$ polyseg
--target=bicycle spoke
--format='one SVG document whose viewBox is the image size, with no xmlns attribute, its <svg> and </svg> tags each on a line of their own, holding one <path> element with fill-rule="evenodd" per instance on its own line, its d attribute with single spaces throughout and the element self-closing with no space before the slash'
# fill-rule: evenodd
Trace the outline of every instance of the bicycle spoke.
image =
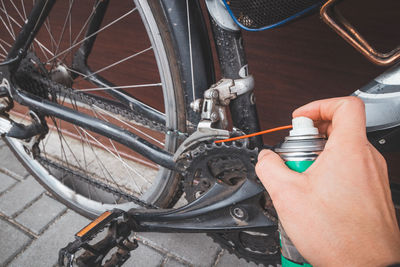
<svg viewBox="0 0 400 267">
<path fill-rule="evenodd" d="M 131 85 L 122 86 L 104 87 L 92 88 L 78 89 L 75 91 L 83 91 L 87 92 L 92 91 L 99 91 L 115 89 L 121 89 L 136 88 L 149 87 L 162 86 L 162 83 L 155 83 L 151 84 L 147 84 Z"/>
<path fill-rule="evenodd" d="M 14 0 L 9 0 L 10 2 L 11 3 L 18 14 L 23 22 L 27 19 L 25 18 L 24 18 L 17 7 L 13 1 Z"/>
<path fill-rule="evenodd" d="M 15 37 L 7 25 L 2 16 L 0 16 L 0 19 L 6 29 L 10 35 L 13 39 L 14 41 L 15 39 Z"/>
<path fill-rule="evenodd" d="M 69 45 L 72 46 L 72 12 L 69 16 Z M 73 55 L 74 54 L 70 53 L 71 57 L 71 63 L 73 60 Z M 73 1 L 75 0 L 71 0 Z"/>
<path fill-rule="evenodd" d="M 85 136 L 85 140 L 87 140 L 87 143 L 92 152 L 96 159 L 96 163 L 100 168 L 103 174 L 104 179 L 105 178 L 108 176 L 113 180 L 119 190 L 121 190 L 121 189 L 117 183 L 115 183 L 115 179 L 104 165 L 103 161 L 101 160 L 96 151 L 90 143 L 87 137 L 89 135 L 92 139 L 92 136 L 88 134 L 88 132 L 82 128 L 80 126 L 79 128 L 82 132 L 83 130 L 83 132 Z M 117 200 L 115 199 L 115 195 L 112 194 L 114 202 L 114 204 L 117 204 Z M 106 174 L 107 172 L 107 176 Z"/>
<path fill-rule="evenodd" d="M 0 39 L 1 42 L 10 48 L 12 47 L 12 45 L 5 41 L 6 40 Z"/>
<path fill-rule="evenodd" d="M 93 140 L 94 141 L 116 159 L 120 161 L 123 166 L 131 170 L 146 182 L 151 185 L 151 181 L 148 180 L 148 179 L 138 172 L 132 167 L 127 163 L 116 155 L 115 156 L 116 150 L 115 153 L 113 152 L 106 146 L 100 142 L 88 133 L 87 133 Z M 137 187 L 140 193 L 142 194 L 143 192 L 141 188 L 137 186 L 136 181 L 135 184 Z"/>
<path fill-rule="evenodd" d="M 151 185 L 151 181 L 150 181 L 141 174 L 138 172 L 121 158 L 119 154 L 118 150 L 115 149 L 114 152 L 118 154 L 118 155 L 113 154 L 110 149 L 108 149 L 106 150 L 114 156 L 114 158 L 115 158 L 119 160 L 125 168 L 128 168 L 133 172 L 140 177 L 145 181 Z M 97 114 L 98 114 L 95 110 L 92 110 L 92 112 L 96 115 L 94 116 L 98 118 Z M 108 120 L 103 116 L 99 114 L 102 117 L 102 119 L 108 122 Z M 143 193 L 141 189 L 139 189 L 141 194 L 142 193 Z M 112 142 L 112 140 L 108 138 L 109 141 Z M 114 144 L 113 147 L 115 148 Z M 104 147 L 106 147 L 105 145 Z"/>
<path fill-rule="evenodd" d="M 145 178 L 143 176 L 134 169 L 133 168 L 129 168 L 127 167 L 128 165 L 122 158 L 119 152 L 116 148 L 113 141 L 109 138 L 108 139 L 111 144 L 113 148 L 115 153 L 116 153 L 118 158 L 120 162 L 122 162 L 125 169 L 129 174 L 130 175 L 130 179 L 133 181 L 139 192 L 139 193 L 143 193 L 141 189 L 137 184 L 135 179 L 132 175 L 132 172 L 134 172 L 137 176 Z M 108 120 L 103 116 L 100 115 L 102 114 L 98 114 L 102 117 L 102 119 L 108 122 Z M 97 118 L 98 116 L 96 115 L 97 111 L 96 113 L 93 109 L 92 111 Z"/>
<path fill-rule="evenodd" d="M 84 138 L 84 142 L 88 145 L 93 154 L 95 155 L 96 161 L 95 161 L 100 168 L 102 172 L 104 177 L 106 177 L 106 175 L 104 171 L 105 168 L 103 163 L 99 164 L 100 159 L 97 154 L 96 154 L 91 142 L 89 140 L 87 137 L 87 136 L 84 132 L 84 137 L 82 134 L 81 130 L 79 130 L 75 125 L 74 127 L 78 133 L 81 137 L 82 138 Z M 87 164 L 86 159 L 86 155 L 84 147 L 85 147 L 84 143 L 82 142 L 83 153 L 85 160 L 85 167 L 84 171 L 88 172 L 89 165 L 92 163 Z M 114 204 L 115 203 L 117 203 L 117 199 L 116 201 L 114 194 L 113 197 Z M 95 192 L 98 198 L 99 197 L 96 190 L 95 191 Z M 117 186 L 118 188 L 118 185 Z"/>
<path fill-rule="evenodd" d="M 97 8 L 100 3 L 100 1 L 99 0 L 93 8 L 87 19 L 81 28 L 74 40 L 71 46 L 75 45 L 78 39 L 84 31 L 84 30 L 92 18 L 95 13 L 95 12 Z"/>
<path fill-rule="evenodd" d="M 51 26 L 49 20 L 49 16 L 44 23 L 45 28 L 48 33 L 50 38 L 50 42 L 52 50 L 53 52 L 54 50 L 56 45 L 56 41 L 52 33 Z M 54 53 L 51 55 L 54 56 Z"/>
<path fill-rule="evenodd" d="M 81 76 L 85 76 L 86 75 L 82 73 L 75 70 L 64 65 L 65 68 L 69 71 L 73 73 L 77 74 Z"/>
<path fill-rule="evenodd" d="M 100 142 L 88 132 L 84 129 L 80 127 L 80 129 L 96 143 L 105 150 L 111 155 L 115 158 L 118 159 L 118 158 L 110 149 Z M 103 162 L 102 164 L 104 168 L 104 169 L 108 174 L 118 188 L 118 189 L 122 190 L 121 189 L 113 176 L 108 170 L 108 169 L 105 168 Z M 122 163 L 129 168 L 131 167 L 123 161 L 120 163 Z M 95 151 L 94 153 L 97 155 Z M 103 161 L 97 160 L 101 162 Z"/>
<path fill-rule="evenodd" d="M 6 49 L 4 48 L 2 44 L 0 44 L 1 51 L 2 49 L 6 55 L 8 53 Z"/>
<path fill-rule="evenodd" d="M 75 80 L 75 84 L 76 83 L 92 76 L 99 73 L 109 69 L 121 63 L 133 58 L 146 52 L 152 49 L 151 45 L 150 47 L 147 48 L 141 51 L 129 56 L 124 58 L 109 65 L 98 70 L 94 72 L 89 75 L 85 75 L 85 76 Z"/>
<path fill-rule="evenodd" d="M 13 39 L 15 40 L 15 33 L 10 20 L 8 13 L 3 0 L 1 0 L 2 5 L 4 10 L 4 12 L 7 18 L 11 32 L 12 32 Z"/>
<path fill-rule="evenodd" d="M 95 32 L 86 37 L 80 41 L 72 45 L 72 46 L 57 54 L 48 61 L 51 61 L 60 56 L 70 51 L 74 48 L 88 39 L 92 37 L 106 29 L 127 16 L 137 10 L 137 8 L 134 8 L 123 15 L 117 19 L 106 25 Z"/>
<path fill-rule="evenodd" d="M 65 31 L 71 12 L 74 1 L 75 0 L 72 0 L 72 3 L 70 0 L 69 5 L 68 12 L 66 16 L 66 18 L 62 27 L 61 33 L 57 44 L 56 49 L 54 53 L 55 54 L 57 54 L 59 50 L 61 42 L 63 38 Z M 55 62 L 54 60 L 52 66 L 54 66 Z M 47 62 L 49 62 L 48 60 Z"/>
</svg>

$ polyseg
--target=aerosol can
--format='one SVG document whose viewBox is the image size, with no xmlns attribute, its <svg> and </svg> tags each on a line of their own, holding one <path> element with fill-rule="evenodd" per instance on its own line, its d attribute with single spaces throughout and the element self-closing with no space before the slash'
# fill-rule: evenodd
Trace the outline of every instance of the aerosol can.
<svg viewBox="0 0 400 267">
<path fill-rule="evenodd" d="M 277 148 L 275 150 L 281 157 L 289 168 L 300 173 L 305 171 L 315 160 L 324 148 L 326 141 L 325 136 L 319 134 L 318 128 L 314 127 L 313 121 L 306 117 L 298 117 L 293 119 L 292 124 L 292 129 L 281 145 Z M 311 266 L 300 254 L 294 246 L 286 234 L 280 223 L 279 228 L 282 252 L 282 267 L 301 266 Z"/>
</svg>

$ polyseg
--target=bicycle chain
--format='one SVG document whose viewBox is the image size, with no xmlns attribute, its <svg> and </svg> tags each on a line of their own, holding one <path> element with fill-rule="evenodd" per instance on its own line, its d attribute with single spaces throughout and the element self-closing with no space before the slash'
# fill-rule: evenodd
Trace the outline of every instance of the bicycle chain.
<svg viewBox="0 0 400 267">
<path fill-rule="evenodd" d="M 145 208 L 152 209 L 158 209 L 158 207 L 143 201 L 138 198 L 120 190 L 118 190 L 107 184 L 90 178 L 86 177 L 80 173 L 64 167 L 48 159 L 46 159 L 40 156 L 36 156 L 35 159 L 42 163 L 40 164 L 45 164 L 57 169 L 61 170 L 72 175 L 76 177 L 82 181 L 94 186 L 105 191 L 113 194 L 125 199 L 126 200 L 130 202 L 132 202 Z"/>
</svg>

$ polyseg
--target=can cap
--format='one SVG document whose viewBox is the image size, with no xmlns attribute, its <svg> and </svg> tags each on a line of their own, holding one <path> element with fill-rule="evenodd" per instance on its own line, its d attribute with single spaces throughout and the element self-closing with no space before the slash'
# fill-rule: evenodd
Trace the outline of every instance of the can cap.
<svg viewBox="0 0 400 267">
<path fill-rule="evenodd" d="M 318 135 L 319 133 L 318 128 L 314 127 L 314 125 L 313 120 L 307 117 L 297 117 L 292 119 L 292 129 L 289 134 L 292 136 L 312 135 Z"/>
</svg>

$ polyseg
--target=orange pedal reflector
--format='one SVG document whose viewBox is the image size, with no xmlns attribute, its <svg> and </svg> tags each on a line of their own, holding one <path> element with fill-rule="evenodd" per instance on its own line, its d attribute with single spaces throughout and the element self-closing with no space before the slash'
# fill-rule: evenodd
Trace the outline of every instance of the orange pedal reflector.
<svg viewBox="0 0 400 267">
<path fill-rule="evenodd" d="M 109 218 L 113 213 L 110 211 L 106 211 L 97 218 L 82 229 L 77 233 L 74 235 L 80 238 L 84 238 L 85 236 L 86 235 L 91 232 L 92 229 L 94 231 L 98 229 L 97 228 L 96 226 L 103 226 L 114 218 L 114 216 L 108 220 L 106 219 Z"/>
</svg>

